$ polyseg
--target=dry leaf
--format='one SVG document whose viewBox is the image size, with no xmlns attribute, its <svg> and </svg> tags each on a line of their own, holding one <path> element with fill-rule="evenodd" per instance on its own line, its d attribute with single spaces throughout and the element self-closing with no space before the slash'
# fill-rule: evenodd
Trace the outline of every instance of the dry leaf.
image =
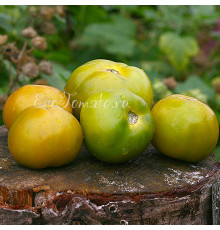
<svg viewBox="0 0 220 230">
<path fill-rule="evenodd" d="M 8 35 L 0 35 L 0 46 L 4 45 L 7 41 L 8 39 Z"/>
<path fill-rule="evenodd" d="M 47 80 L 45 79 L 37 79 L 37 80 L 33 82 L 33 84 L 38 85 L 49 85 Z"/>
<path fill-rule="evenodd" d="M 22 30 L 22 36 L 23 36 L 27 38 L 33 38 L 37 36 L 37 34 L 36 30 L 32 27 L 29 27 Z"/>
<path fill-rule="evenodd" d="M 65 17 L 66 13 L 66 7 L 61 5 L 57 5 L 59 6 L 55 6 L 57 7 L 55 8 L 57 13 L 60 17 Z"/>
<path fill-rule="evenodd" d="M 46 22 L 41 25 L 41 30 L 44 34 L 51 35 L 55 34 L 56 33 L 56 29 L 54 24 L 50 22 Z"/>
<path fill-rule="evenodd" d="M 52 75 L 53 73 L 53 64 L 52 63 L 48 61 L 43 60 L 39 63 L 39 67 L 40 71 L 48 75 Z"/>
<path fill-rule="evenodd" d="M 22 66 L 22 70 L 23 74 L 31 78 L 31 79 L 37 77 L 39 74 L 39 70 L 38 66 L 34 63 L 28 63 Z"/>
<path fill-rule="evenodd" d="M 31 40 L 31 41 L 34 47 L 40 50 L 45 50 L 47 47 L 46 38 L 38 36 L 34 38 Z"/>
<path fill-rule="evenodd" d="M 4 94 L 0 96 L 0 110 L 3 110 L 5 102 L 7 101 L 8 96 L 5 94 Z"/>
<path fill-rule="evenodd" d="M 18 53 L 19 55 L 19 51 L 18 49 L 15 45 L 14 43 L 10 43 L 2 47 L 2 51 L 1 51 L 4 58 L 6 59 L 10 59 L 12 57 L 17 58 Z"/>
<path fill-rule="evenodd" d="M 56 10 L 52 7 L 43 6 L 41 9 L 41 14 L 45 19 L 49 21 L 49 20 L 53 18 L 55 11 Z"/>
<path fill-rule="evenodd" d="M 178 84 L 175 78 L 176 77 L 168 77 L 170 78 L 165 78 L 163 79 L 163 83 L 170 89 L 174 89 L 177 85 Z"/>
</svg>

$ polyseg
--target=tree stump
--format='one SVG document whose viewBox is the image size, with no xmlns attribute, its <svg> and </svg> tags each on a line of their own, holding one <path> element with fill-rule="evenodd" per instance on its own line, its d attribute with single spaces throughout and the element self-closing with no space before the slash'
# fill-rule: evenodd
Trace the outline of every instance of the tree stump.
<svg viewBox="0 0 220 230">
<path fill-rule="evenodd" d="M 220 223 L 220 180 L 215 181 L 212 187 L 212 208 L 213 224 L 215 225 L 219 225 Z"/>
<path fill-rule="evenodd" d="M 7 130 L 4 126 L 0 126 L 0 224 L 212 224 L 212 214 L 211 187 L 218 177 L 220 170 L 220 166 L 215 160 L 213 155 L 207 159 L 198 163 L 188 163 L 170 158 L 159 154 L 151 145 L 146 151 L 137 158 L 126 163 L 113 165 L 100 162 L 95 159 L 87 153 L 86 149 L 82 147 L 80 154 L 72 164 L 59 168 L 52 168 L 41 170 L 32 170 L 21 166 L 12 158 L 8 150 L 7 143 Z"/>
</svg>

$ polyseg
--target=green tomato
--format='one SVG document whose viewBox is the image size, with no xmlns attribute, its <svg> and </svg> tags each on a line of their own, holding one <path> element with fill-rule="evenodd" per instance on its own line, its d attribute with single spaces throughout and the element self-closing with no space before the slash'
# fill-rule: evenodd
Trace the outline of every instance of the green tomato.
<svg viewBox="0 0 220 230">
<path fill-rule="evenodd" d="M 171 157 L 191 162 L 195 162 L 208 157 L 211 152 L 215 147 L 217 143 L 219 134 L 219 128 L 217 119 L 211 108 L 203 102 L 192 97 L 176 94 L 166 97 L 158 102 L 153 108 L 151 112 L 155 123 L 155 134 L 152 142 L 159 151 L 164 154 Z"/>
<path fill-rule="evenodd" d="M 144 151 L 152 139 L 154 132 L 154 123 L 147 103 L 140 97 L 126 90 L 110 90 L 104 92 L 91 95 L 86 101 L 81 111 L 80 117 L 80 121 L 84 134 L 84 139 L 85 145 L 89 152 L 93 154 L 96 158 L 105 162 L 118 163 L 126 161 L 136 157 Z"/>
<path fill-rule="evenodd" d="M 130 91 L 134 93 L 143 98 L 151 109 L 153 102 L 153 91 L 151 83 L 148 77 L 144 72 L 144 71 L 136 67 L 130 66 L 123 63 L 119 63 L 107 60 L 100 59 L 91 61 L 77 68 L 71 75 L 65 87 L 65 91 L 69 97 L 72 104 L 73 112 L 74 116 L 79 119 L 82 105 L 90 95 L 108 90 L 115 89 L 125 89 Z"/>
</svg>

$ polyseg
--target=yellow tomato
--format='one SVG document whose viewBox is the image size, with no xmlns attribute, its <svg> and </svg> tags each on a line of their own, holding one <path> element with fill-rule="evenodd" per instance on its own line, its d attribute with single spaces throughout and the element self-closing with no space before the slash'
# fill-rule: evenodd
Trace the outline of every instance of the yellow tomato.
<svg viewBox="0 0 220 230">
<path fill-rule="evenodd" d="M 12 125 L 9 131 L 8 138 L 8 146 L 12 155 L 16 161 L 25 166 L 38 169 L 48 167 L 60 167 L 73 161 L 79 152 L 82 144 L 83 138 L 82 130 L 80 125 L 76 118 L 72 114 L 57 106 L 38 107 L 32 106 L 22 111 Z"/>
<path fill-rule="evenodd" d="M 219 127 L 217 119 L 214 113 L 210 107 L 201 101 L 194 98 L 182 95 L 175 94 L 166 97 L 158 102 L 153 108 L 151 112 L 155 123 L 155 134 L 153 138 L 153 144 L 160 152 L 168 156 L 186 161 L 195 162 L 203 159 L 209 156 L 217 144 L 219 133 Z"/>
<path fill-rule="evenodd" d="M 65 91 L 70 98 L 72 105 L 73 110 L 73 114 L 79 119 L 80 112 L 82 105 L 87 99 L 90 95 L 112 89 L 125 89 L 130 91 L 134 93 L 143 98 L 151 109 L 153 102 L 153 91 L 151 83 L 148 77 L 144 72 L 144 71 L 136 67 L 130 66 L 123 63 L 119 63 L 107 60 L 98 59 L 89 62 L 79 67 L 73 72 L 68 81 L 65 87 Z"/>
<path fill-rule="evenodd" d="M 63 92 L 58 89 L 54 87 L 41 85 L 27 85 L 18 89 L 10 95 L 8 99 L 5 104 L 3 111 L 3 120 L 7 128 L 10 129 L 10 128 L 12 124 L 20 113 L 20 112 L 29 107 L 35 105 L 42 105 L 40 106 L 47 105 L 57 105 L 69 112 L 72 113 L 72 109 L 71 105 L 66 96 Z"/>
</svg>

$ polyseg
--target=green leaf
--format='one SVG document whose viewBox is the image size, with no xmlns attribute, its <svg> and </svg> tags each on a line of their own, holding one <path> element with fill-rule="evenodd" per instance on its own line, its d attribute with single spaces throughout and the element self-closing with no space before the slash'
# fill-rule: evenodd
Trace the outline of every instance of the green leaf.
<svg viewBox="0 0 220 230">
<path fill-rule="evenodd" d="M 4 124 L 3 119 L 2 112 L 4 111 L 0 110 L 0 125 L 3 125 Z"/>
<path fill-rule="evenodd" d="M 112 15 L 112 22 L 108 23 L 104 23 L 92 24 L 86 27 L 86 28 L 81 38 L 79 39 L 77 43 L 82 45 L 91 46 L 100 46 L 107 52 L 111 54 L 117 54 L 125 56 L 130 56 L 133 54 L 135 47 L 135 42 L 134 38 L 135 34 L 135 25 L 133 21 L 127 18 L 120 16 L 116 15 Z"/>
<path fill-rule="evenodd" d="M 169 90 L 168 89 L 166 85 L 159 79 L 155 79 L 152 84 L 152 85 L 154 92 L 155 95 L 154 100 L 156 100 L 156 102 L 165 97 L 172 94 L 173 93 Z"/>
<path fill-rule="evenodd" d="M 187 91 L 183 91 L 181 94 L 188 96 L 190 96 L 202 101 L 206 103 L 208 103 L 208 96 L 206 94 L 202 93 L 202 91 L 198 88 L 196 89 L 191 89 Z"/>
<path fill-rule="evenodd" d="M 200 18 L 204 17 L 208 17 L 212 16 L 211 17 L 216 13 L 215 8 L 215 6 L 211 5 L 205 5 L 207 6 L 201 5 L 193 5 L 195 6 L 190 6 L 190 9 L 194 17 Z"/>
<path fill-rule="evenodd" d="M 113 5 L 111 6 L 107 6 L 107 9 L 111 10 L 114 9 L 118 9 L 122 11 L 123 12 L 129 13 L 130 12 L 135 12 L 133 11 L 137 10 L 138 6 L 136 5 Z"/>
<path fill-rule="evenodd" d="M 151 21 L 155 21 L 159 19 L 159 17 L 158 13 L 155 9 L 151 8 L 147 8 L 144 12 L 144 15 L 147 20 Z"/>
<path fill-rule="evenodd" d="M 6 93 L 8 89 L 9 81 L 9 73 L 8 68 L 9 70 L 9 65 L 8 61 L 3 61 L 1 57 L 0 58 L 0 95 Z"/>
<path fill-rule="evenodd" d="M 184 28 L 185 24 L 185 16 L 187 12 L 187 6 L 180 6 L 182 7 L 175 5 L 161 5 L 159 6 L 158 7 L 158 12 L 160 16 L 160 22 L 159 24 L 157 20 L 156 26 L 159 28 L 171 28 L 180 31 Z"/>
<path fill-rule="evenodd" d="M 214 112 L 218 120 L 219 125 L 220 123 L 220 112 L 216 110 L 214 110 Z"/>
<path fill-rule="evenodd" d="M 85 26 L 88 24 L 100 22 L 104 22 L 102 21 L 106 20 L 107 14 L 108 13 L 104 7 L 105 6 L 90 6 L 82 5 L 80 6 L 67 6 L 68 12 L 70 12 L 70 15 L 69 15 L 74 24 L 74 31 L 75 29 L 78 33 L 79 32 L 83 31 Z"/>
<path fill-rule="evenodd" d="M 159 44 L 160 48 L 168 57 L 172 65 L 179 71 L 183 71 L 187 66 L 191 57 L 195 56 L 198 52 L 199 51 L 199 47 L 197 42 L 193 37 L 187 36 L 180 36 L 176 34 L 171 32 L 167 32 L 167 33 L 162 34 L 159 40 Z"/>
<path fill-rule="evenodd" d="M 141 63 L 141 67 L 146 71 L 154 71 L 159 73 L 163 73 L 163 78 L 165 73 L 168 74 L 173 70 L 171 66 L 167 63 L 159 60 L 154 60 L 156 61 L 152 60 L 151 61 L 145 60 L 147 61 L 142 61 Z"/>
<path fill-rule="evenodd" d="M 214 96 L 214 92 L 213 88 L 209 87 L 206 83 L 197 76 L 189 76 L 185 82 L 181 83 L 180 83 L 176 86 L 175 91 L 176 93 L 180 93 L 181 94 L 182 92 L 191 90 L 196 89 L 200 89 L 202 93 L 207 95 L 208 96 L 208 100 L 212 98 Z"/>
<path fill-rule="evenodd" d="M 71 74 L 71 72 L 65 69 L 62 65 L 55 63 L 54 62 L 53 69 L 54 74 L 50 76 L 47 75 L 42 73 L 42 77 L 47 80 L 50 85 L 55 87 L 63 91 L 67 80 Z"/>
<path fill-rule="evenodd" d="M 214 150 L 215 159 L 219 162 L 220 162 L 220 146 L 217 146 Z"/>
<path fill-rule="evenodd" d="M 212 5 L 208 5 L 204 6 L 200 5 L 201 6 L 197 5 L 198 6 L 190 6 L 191 14 L 191 19 L 197 23 L 201 25 L 202 24 L 212 24 L 212 25 L 216 23 L 217 18 L 220 16 L 219 11 L 216 11 L 216 7 Z"/>
<path fill-rule="evenodd" d="M 220 94 L 215 94 L 214 98 L 213 96 L 213 102 L 212 100 L 213 104 L 212 102 L 214 108 L 218 111 L 220 111 Z M 220 122 L 220 113 L 219 115 L 219 124 Z"/>
<path fill-rule="evenodd" d="M 8 86 L 1 86 L 0 89 L 0 97 L 3 93 L 4 95 L 8 90 Z"/>
<path fill-rule="evenodd" d="M 0 28 L 4 29 L 6 32 L 10 32 L 12 31 L 12 27 L 11 23 L 12 17 L 4 13 L 1 13 L 0 11 Z"/>
<path fill-rule="evenodd" d="M 70 62 L 70 60 L 72 52 L 70 48 L 66 49 L 62 49 L 57 50 L 53 48 L 49 53 L 46 49 L 46 51 L 38 50 L 35 49 L 33 52 L 34 56 L 38 58 L 38 59 L 42 59 L 46 58 L 48 60 L 59 63 L 65 65 L 69 62 Z"/>
</svg>

